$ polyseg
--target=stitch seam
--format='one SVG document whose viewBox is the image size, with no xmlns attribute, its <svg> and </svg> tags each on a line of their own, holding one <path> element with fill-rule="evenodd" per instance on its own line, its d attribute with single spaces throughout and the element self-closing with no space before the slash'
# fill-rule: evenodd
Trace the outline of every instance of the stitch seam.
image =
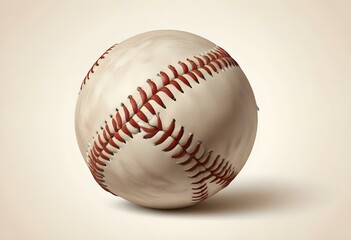
<svg viewBox="0 0 351 240">
<path fill-rule="evenodd" d="M 102 188 L 113 194 L 105 183 L 104 176 L 104 168 L 110 160 L 127 140 L 131 138 L 142 130 L 146 132 L 145 138 L 153 138 L 162 128 L 162 122 L 159 116 L 157 116 L 158 127 L 141 128 L 140 122 L 148 123 L 150 117 L 157 115 L 153 105 L 157 105 L 166 108 L 160 96 L 164 95 L 174 100 L 176 100 L 170 88 L 182 92 L 185 86 L 192 88 L 193 82 L 200 84 L 200 79 L 206 80 L 204 73 L 213 76 L 213 72 L 225 71 L 225 68 L 235 67 L 239 64 L 225 51 L 217 46 L 205 53 L 186 60 L 178 62 L 178 69 L 171 65 L 167 66 L 169 71 L 162 71 L 157 74 L 158 79 L 148 79 L 145 86 L 137 88 L 137 93 L 133 95 L 129 95 L 126 104 L 121 103 L 121 109 L 116 108 L 115 116 L 110 115 L 111 121 L 105 121 L 105 127 L 100 126 L 101 130 L 96 132 L 96 137 L 92 137 L 93 145 L 89 142 L 87 150 L 88 166 L 93 176 Z M 173 149 L 177 146 L 182 146 L 182 150 L 172 156 L 175 159 L 180 159 L 187 154 L 191 156 L 187 161 L 176 162 L 182 166 L 194 165 L 184 171 L 190 172 L 189 177 L 196 179 L 193 183 L 192 192 L 192 202 L 198 202 L 202 201 L 208 197 L 207 185 L 207 181 L 216 183 L 220 185 L 224 188 L 232 181 L 237 174 L 232 166 L 223 158 L 219 160 L 220 156 L 218 154 L 215 159 L 210 161 L 212 151 L 198 155 L 201 148 L 201 144 L 194 146 L 192 142 L 193 135 L 191 134 L 183 145 L 181 145 L 183 134 L 179 132 L 170 145 L 163 150 L 169 151 Z M 174 129 L 174 126 L 165 131 L 163 135 L 155 144 L 160 144 L 170 137 Z M 82 86 L 89 77 L 89 73 L 94 73 L 94 66 L 99 66 L 98 60 L 103 59 L 115 45 L 110 48 L 96 61 L 84 80 Z M 186 152 L 192 147 L 193 152 Z M 198 168 L 203 169 L 198 171 L 193 173 Z M 207 166 L 208 162 L 212 164 Z"/>
<path fill-rule="evenodd" d="M 195 186 L 191 189 L 198 191 L 193 191 L 192 201 L 196 202 L 204 200 L 208 196 L 206 180 L 211 180 L 210 183 L 214 182 L 217 184 L 222 185 L 223 188 L 229 184 L 235 177 L 237 173 L 231 164 L 230 164 L 218 155 L 213 159 L 212 155 L 213 151 L 206 151 L 201 142 L 199 142 L 192 148 L 193 134 L 189 135 L 185 144 L 181 144 L 178 139 L 183 137 L 184 133 L 184 128 L 182 127 L 177 131 L 175 125 L 176 120 L 174 119 L 167 128 L 163 128 L 161 119 L 158 115 L 157 126 L 147 125 L 149 126 L 141 126 L 141 129 L 146 132 L 144 139 L 155 138 L 157 133 L 163 132 L 162 136 L 155 140 L 154 144 L 159 145 L 163 143 L 168 139 L 172 139 L 171 143 L 162 149 L 165 152 L 169 152 L 175 149 L 174 153 L 172 155 L 172 159 L 177 160 L 177 164 L 184 166 L 184 168 L 188 167 L 185 171 L 190 173 L 189 178 L 194 179 L 192 183 L 194 185 L 201 185 L 199 186 Z M 210 173 L 207 175 L 203 175 L 206 173 Z M 149 133 L 153 133 L 150 136 Z"/>
<path fill-rule="evenodd" d="M 109 48 L 97 59 L 89 70 L 85 77 L 84 78 L 82 82 L 80 88 L 80 92 L 83 88 L 83 84 L 84 86 L 86 83 L 90 78 L 90 74 L 93 74 L 98 66 L 100 65 L 100 61 L 104 59 L 105 59 L 106 55 L 110 53 L 110 51 L 118 44 L 115 44 Z"/>
</svg>

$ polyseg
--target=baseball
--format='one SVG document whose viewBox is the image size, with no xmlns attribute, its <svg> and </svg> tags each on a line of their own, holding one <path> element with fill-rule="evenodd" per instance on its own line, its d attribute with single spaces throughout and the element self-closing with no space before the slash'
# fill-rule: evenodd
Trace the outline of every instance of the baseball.
<svg viewBox="0 0 351 240">
<path fill-rule="evenodd" d="M 75 116 L 75 127 L 78 145 L 87 165 L 96 181 L 104 190 L 137 204 L 147 207 L 165 209 L 186 207 L 202 202 L 227 186 L 238 174 L 247 160 L 254 144 L 257 128 L 257 107 L 253 92 L 245 75 L 235 60 L 222 48 L 199 36 L 183 31 L 164 30 L 147 32 L 130 38 L 111 47 L 99 57 L 88 72 L 81 85 L 77 102 Z"/>
</svg>

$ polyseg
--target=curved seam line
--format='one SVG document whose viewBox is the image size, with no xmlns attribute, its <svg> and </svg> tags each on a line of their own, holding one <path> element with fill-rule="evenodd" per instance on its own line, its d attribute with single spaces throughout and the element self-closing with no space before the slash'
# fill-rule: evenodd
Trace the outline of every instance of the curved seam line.
<svg viewBox="0 0 351 240">
<path fill-rule="evenodd" d="M 207 180 L 209 180 L 214 177 L 214 179 L 210 182 L 215 182 L 220 185 L 224 187 L 226 186 L 236 177 L 237 173 L 231 163 L 226 167 L 226 165 L 218 167 L 226 161 L 222 157 L 222 159 L 215 169 L 211 169 L 211 165 L 209 168 L 202 162 L 199 160 L 209 156 L 208 155 L 213 151 L 207 151 L 207 153 L 204 152 L 201 156 L 202 157 L 196 158 L 197 151 L 195 154 L 189 152 L 189 150 L 180 144 L 179 140 L 176 140 L 171 134 L 166 138 L 170 138 L 176 141 L 177 145 L 183 150 L 180 151 L 185 151 L 185 154 L 189 156 L 193 160 L 197 163 L 190 168 L 192 168 L 200 166 L 204 168 L 206 172 L 199 170 L 195 175 L 191 176 L 188 175 L 189 178 L 196 178 L 200 177 L 200 180 L 196 180 L 195 182 L 192 182 L 192 184 L 203 184 Z M 202 190 L 198 193 L 205 196 L 193 196 L 193 202 L 196 202 L 204 200 L 203 198 L 208 196 L 207 185 L 205 190 L 206 191 Z M 183 166 L 189 165 L 192 161 L 187 160 L 182 163 L 189 161 L 188 163 L 184 164 L 177 161 L 176 164 Z M 211 172 L 209 176 L 201 176 L 207 172 Z M 166 133 L 167 130 L 157 130 L 160 132 Z M 167 140 L 165 139 L 160 145 Z M 175 146 L 170 150 L 168 152 L 175 148 Z M 172 159 L 176 159 L 174 156 Z M 189 170 L 184 170 L 187 172 Z M 216 155 L 219 156 L 221 155 Z"/>
<path fill-rule="evenodd" d="M 95 73 L 96 69 L 100 64 L 100 61 L 104 59 L 105 59 L 106 55 L 108 55 L 111 51 L 117 44 L 114 44 L 103 53 L 94 63 L 91 67 L 86 75 L 83 80 L 80 87 L 80 92 L 82 91 L 83 87 L 87 82 L 90 78 L 90 75 L 94 73 Z"/>
<path fill-rule="evenodd" d="M 193 60 L 188 59 L 186 60 L 192 67 L 192 69 L 187 71 L 181 64 L 184 63 L 179 61 L 178 63 L 183 67 L 184 73 L 180 75 L 176 75 L 170 79 L 166 73 L 160 71 L 159 77 L 160 75 L 164 84 L 161 86 L 154 92 L 151 85 L 149 83 L 152 92 L 151 96 L 147 98 L 139 108 L 138 106 L 138 111 L 134 112 L 132 116 L 129 116 L 128 110 L 122 102 L 121 106 L 125 109 L 122 113 L 124 117 L 117 128 L 118 129 L 111 134 L 109 134 L 109 140 L 116 139 L 115 135 L 121 131 L 125 133 L 122 128 L 124 125 L 128 130 L 126 124 L 130 123 L 133 118 L 137 113 L 141 113 L 145 115 L 141 109 L 143 107 L 149 104 L 153 110 L 154 110 L 150 103 L 151 100 L 154 100 L 158 105 L 162 106 L 163 102 L 162 101 L 157 94 L 161 92 L 164 87 L 167 87 L 172 84 L 170 82 L 176 79 L 181 80 L 179 79 L 185 75 L 189 75 L 193 80 L 199 84 L 198 77 L 203 78 L 198 73 L 200 69 L 204 69 L 206 71 L 212 76 L 212 70 L 218 74 L 219 70 L 225 71 L 226 68 L 238 66 L 235 60 L 226 52 L 221 48 L 216 46 L 212 49 L 208 50 L 206 55 L 199 55 L 193 57 L 198 61 L 198 65 Z M 105 181 L 103 178 L 105 177 L 103 173 L 104 171 L 102 167 L 107 166 L 107 162 L 111 160 L 110 159 L 106 154 L 107 149 L 107 145 L 112 145 L 108 141 L 104 142 L 100 140 L 102 135 L 108 126 L 106 122 L 105 128 L 102 128 L 103 132 L 97 133 L 99 140 L 100 148 L 97 143 L 97 140 L 93 138 L 94 144 L 91 148 L 88 144 L 88 159 L 87 163 L 95 179 L 99 184 L 103 188 L 113 194 L 104 183 Z M 157 96 L 161 102 L 161 103 L 152 97 Z M 106 54 L 111 49 L 116 45 L 114 45 L 104 53 Z M 128 136 L 132 137 L 133 134 L 129 132 Z M 98 152 L 94 154 L 95 149 L 93 148 L 97 148 Z M 153 80 L 147 79 L 149 80 L 154 84 Z M 112 118 L 112 121 L 116 121 L 116 119 Z M 206 60 L 204 60 L 198 57 L 202 57 Z M 101 157 L 101 155 L 105 156 L 107 158 Z M 213 65 L 214 62 L 218 66 Z M 191 87 L 191 83 L 187 86 Z M 90 155 L 89 155 L 89 147 L 90 149 Z M 113 153 L 107 155 L 114 155 Z M 142 87 L 141 90 L 145 90 Z M 123 139 L 125 144 L 125 139 L 121 138 Z M 139 92 L 140 96 L 142 94 Z M 103 161 L 100 157 L 104 159 Z M 195 66 L 192 64 L 196 64 Z M 93 166 L 91 162 L 93 162 Z M 227 60 L 228 62 L 224 61 Z M 129 98 L 132 99 L 133 97 Z M 115 148 L 114 146 L 111 147 Z"/>
</svg>

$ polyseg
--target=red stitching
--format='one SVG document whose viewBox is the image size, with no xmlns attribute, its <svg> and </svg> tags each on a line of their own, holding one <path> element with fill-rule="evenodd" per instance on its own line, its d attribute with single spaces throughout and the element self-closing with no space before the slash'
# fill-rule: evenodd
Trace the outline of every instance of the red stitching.
<svg viewBox="0 0 351 240">
<path fill-rule="evenodd" d="M 175 86 L 176 89 L 182 93 L 184 93 L 183 89 L 181 87 L 178 82 L 177 82 L 174 80 L 173 80 L 169 83 L 172 84 L 174 86 Z"/>
<path fill-rule="evenodd" d="M 178 75 L 178 73 L 175 67 L 171 65 L 168 66 L 168 67 L 172 72 L 174 76 L 175 79 Z"/>
<path fill-rule="evenodd" d="M 133 138 L 133 134 L 136 134 L 142 130 L 145 133 L 143 137 L 147 139 L 153 138 L 158 132 L 163 131 L 162 135 L 154 144 L 157 145 L 162 143 L 167 139 L 171 137 L 172 141 L 163 151 L 171 151 L 180 145 L 180 150 L 172 156 L 175 159 L 181 159 L 184 155 L 189 155 L 188 160 L 178 163 L 182 166 L 190 165 L 185 171 L 194 173 L 189 178 L 197 179 L 191 184 L 196 186 L 192 188 L 193 192 L 192 201 L 197 202 L 202 201 L 208 197 L 207 185 L 206 181 L 210 179 L 223 187 L 227 186 L 235 177 L 237 173 L 234 170 L 231 165 L 222 158 L 220 163 L 217 165 L 220 157 L 218 154 L 210 167 L 206 167 L 212 156 L 212 151 L 202 153 L 198 156 L 202 143 L 200 141 L 190 153 L 193 140 L 193 134 L 189 135 L 185 143 L 181 146 L 180 141 L 184 135 L 184 129 L 182 126 L 174 137 L 172 135 L 175 129 L 175 120 L 173 120 L 167 128 L 163 130 L 161 118 L 157 115 L 157 126 L 140 126 L 133 117 L 137 117 L 143 122 L 148 123 L 148 118 L 140 108 L 145 107 L 152 115 L 156 115 L 156 111 L 150 102 L 152 101 L 161 107 L 166 108 L 164 103 L 158 94 L 162 92 L 171 99 L 175 100 L 174 95 L 168 87 L 172 85 L 179 91 L 183 93 L 183 89 L 177 81 L 177 79 L 192 89 L 191 82 L 184 76 L 189 76 L 191 80 L 199 84 L 199 78 L 206 80 L 201 70 L 203 70 L 212 76 L 212 71 L 218 73 L 218 69 L 222 69 L 239 65 L 222 49 L 217 47 L 201 57 L 195 56 L 194 60 L 188 59 L 184 62 L 180 61 L 178 63 L 183 71 L 182 75 L 178 72 L 175 67 L 171 65 L 168 66 L 173 75 L 171 79 L 167 73 L 161 71 L 158 75 L 161 79 L 164 86 L 158 87 L 154 81 L 150 79 L 146 81 L 152 96 L 148 96 L 145 90 L 141 87 L 137 87 L 137 92 L 141 99 L 142 103 L 139 107 L 133 96 L 127 96 L 133 112 L 131 113 L 125 105 L 121 102 L 122 112 L 117 109 L 115 116 L 111 115 L 111 129 L 106 121 L 105 127 L 101 128 L 102 132 L 97 134 L 97 138 L 93 138 L 92 148 L 88 153 L 88 164 L 93 176 L 103 189 L 110 192 L 104 181 L 104 169 L 114 152 L 106 147 L 108 145 L 116 149 L 120 149 L 120 144 L 125 144 L 126 140 L 120 133 Z M 83 86 L 91 73 L 94 73 L 94 67 L 99 65 L 99 60 L 103 59 L 115 45 L 110 48 L 97 60 L 89 71 L 82 84 Z M 139 131 L 134 132 L 128 128 L 127 124 Z M 204 169 L 196 172 L 197 168 Z M 123 112 L 124 119 L 120 116 Z"/>
<path fill-rule="evenodd" d="M 164 108 L 166 108 L 165 104 L 163 102 L 159 96 L 155 94 L 155 96 L 154 94 L 151 98 L 151 100 L 153 100 L 158 104 Z"/>
<path fill-rule="evenodd" d="M 155 95 L 157 92 L 157 87 L 155 83 L 150 79 L 148 79 L 147 82 L 149 85 L 151 89 L 153 95 Z"/>
<path fill-rule="evenodd" d="M 168 128 L 161 137 L 155 144 L 156 145 L 158 145 L 162 143 L 169 137 L 170 137 L 174 130 L 175 126 L 175 121 L 173 118 L 173 120 Z M 158 119 L 160 119 L 159 117 Z"/>
<path fill-rule="evenodd" d="M 115 44 L 109 48 L 97 59 L 89 70 L 82 82 L 81 85 L 80 90 L 82 90 L 84 84 L 85 85 L 87 81 L 88 80 L 90 79 L 90 74 L 94 73 L 94 68 L 98 67 L 99 65 L 100 60 L 104 59 L 106 55 L 110 53 L 110 51 L 118 44 Z"/>
<path fill-rule="evenodd" d="M 220 158 L 219 154 L 213 162 L 210 167 L 207 167 L 206 164 L 211 156 L 213 151 L 209 151 L 206 155 L 204 151 L 198 158 L 196 156 L 200 149 L 202 144 L 201 142 L 198 143 L 193 151 L 189 151 L 190 146 L 192 145 L 193 139 L 193 134 L 190 134 L 187 141 L 184 145 L 179 144 L 179 140 L 174 144 L 172 149 L 169 146 L 163 149 L 163 151 L 169 151 L 173 150 L 178 144 L 181 148 L 173 157 L 175 159 L 179 159 L 186 155 L 190 155 L 189 156 L 186 161 L 178 163 L 183 166 L 188 166 L 188 168 L 184 171 L 196 173 L 188 176 L 191 178 L 196 178 L 201 177 L 200 179 L 193 182 L 194 185 L 202 184 L 203 185 L 206 180 L 213 178 L 210 183 L 214 182 L 224 187 L 228 185 L 234 178 L 232 174 L 234 170 L 230 164 L 229 164 L 223 157 L 218 165 L 217 163 Z M 147 133 L 143 136 L 147 138 L 151 138 L 155 136 L 158 132 L 163 132 L 163 134 L 155 143 L 156 146 L 164 142 L 168 138 L 172 138 L 173 140 L 177 140 L 171 135 L 174 131 L 175 127 L 175 120 L 173 119 L 170 125 L 166 129 L 162 129 L 162 124 L 158 124 L 158 126 L 142 127 L 142 129 Z M 204 200 L 208 197 L 207 186 L 206 189 L 202 189 L 201 191 L 193 191 L 193 196 L 192 201 L 195 202 Z M 176 134 L 176 138 L 181 139 L 184 132 L 182 127 L 181 130 Z M 200 167 L 204 169 L 197 172 L 195 170 Z M 206 156 L 206 161 L 200 161 Z M 158 115 L 158 121 L 161 122 L 161 119 Z M 150 137 L 150 131 L 153 134 Z M 179 133 L 179 132 L 182 132 L 181 137 Z M 208 175 L 204 175 L 205 173 L 209 173 Z"/>
<path fill-rule="evenodd" d="M 137 88 L 137 89 L 139 92 L 140 97 L 141 95 L 142 102 L 144 105 L 147 101 L 147 95 L 144 90 L 140 87 Z"/>
<path fill-rule="evenodd" d="M 159 90 L 167 94 L 167 96 L 174 100 L 176 100 L 174 96 L 170 90 L 166 87 L 163 87 Z"/>
<path fill-rule="evenodd" d="M 184 63 L 180 61 L 177 63 L 182 67 L 183 71 L 184 72 L 188 72 L 189 71 L 188 66 Z"/>
</svg>

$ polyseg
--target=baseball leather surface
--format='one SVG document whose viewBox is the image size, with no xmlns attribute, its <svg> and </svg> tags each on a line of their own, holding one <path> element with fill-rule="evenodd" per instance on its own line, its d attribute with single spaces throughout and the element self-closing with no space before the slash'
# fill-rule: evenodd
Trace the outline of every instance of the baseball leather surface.
<svg viewBox="0 0 351 240">
<path fill-rule="evenodd" d="M 135 36 L 109 48 L 93 65 L 82 83 L 76 107 L 75 124 L 77 139 L 80 150 L 95 180 L 105 190 L 137 204 L 154 208 L 176 208 L 188 206 L 198 203 L 213 195 L 228 185 L 236 176 L 244 165 L 252 149 L 257 129 L 257 107 L 253 93 L 248 81 L 238 64 L 226 51 L 206 39 L 190 33 L 179 31 L 152 31 Z"/>
</svg>

